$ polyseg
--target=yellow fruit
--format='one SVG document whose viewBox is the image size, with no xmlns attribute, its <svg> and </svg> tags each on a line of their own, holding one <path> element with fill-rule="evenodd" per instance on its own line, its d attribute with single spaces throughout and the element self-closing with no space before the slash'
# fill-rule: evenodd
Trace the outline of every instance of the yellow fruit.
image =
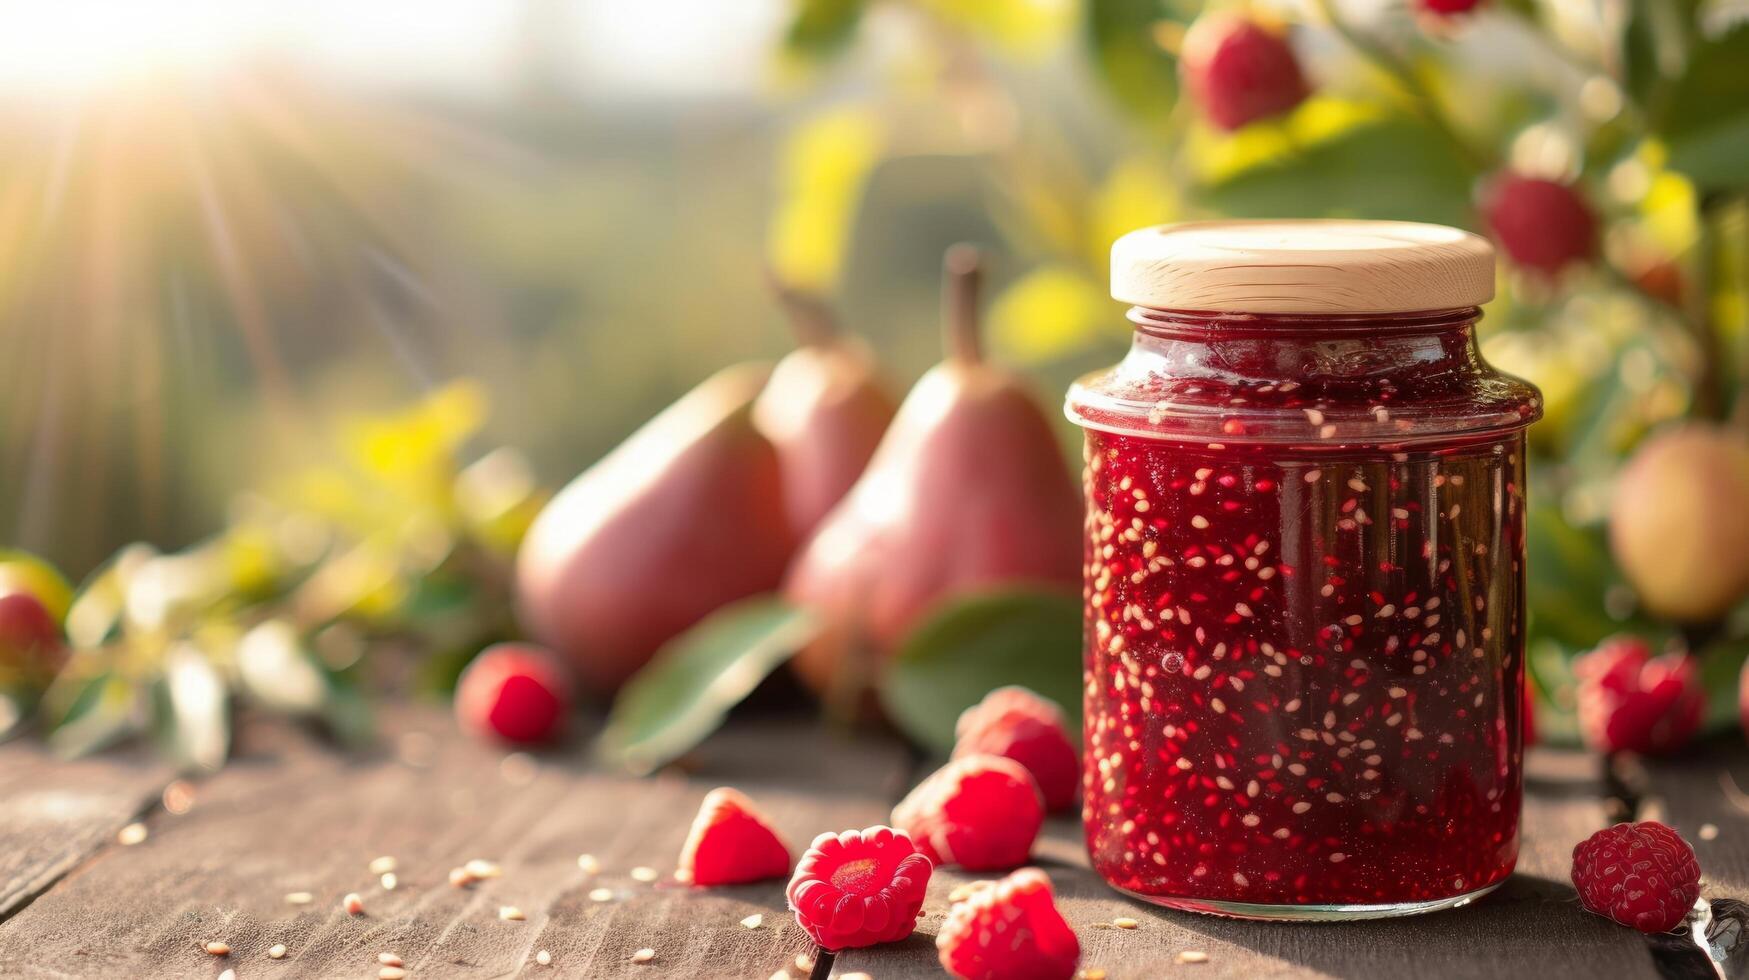
<svg viewBox="0 0 1749 980">
<path fill-rule="evenodd" d="M 55 568 L 43 560 L 26 552 L 0 549 L 0 593 L 25 592 L 35 597 L 58 623 L 63 622 L 72 599 L 72 591 L 65 579 Z"/>
<path fill-rule="evenodd" d="M 1650 613 L 1684 622 L 1704 622 L 1720 618 L 1749 591 L 1749 438 L 1735 431 L 1711 424 L 1687 423 L 1657 433 L 1640 445 L 1621 472 L 1610 516 L 1610 542 L 1616 561 Z"/>
</svg>

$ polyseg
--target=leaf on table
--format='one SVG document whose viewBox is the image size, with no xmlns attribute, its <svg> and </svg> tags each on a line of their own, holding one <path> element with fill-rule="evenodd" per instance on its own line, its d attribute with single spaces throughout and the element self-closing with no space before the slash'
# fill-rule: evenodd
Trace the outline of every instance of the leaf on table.
<svg viewBox="0 0 1749 980">
<path fill-rule="evenodd" d="M 996 687 L 1020 684 L 1056 701 L 1063 707 L 1072 731 L 1079 731 L 1082 699 L 1082 607 L 1078 595 L 1032 588 L 983 592 L 949 601 L 909 637 L 884 673 L 878 690 L 887 715 L 908 735 L 926 748 L 945 753 L 952 748 L 957 717 Z"/>
<path fill-rule="evenodd" d="M 773 596 L 763 594 L 722 608 L 668 644 L 618 693 L 598 745 L 598 752 L 613 763 L 638 773 L 650 772 L 700 743 L 721 725 L 731 708 L 746 698 L 766 678 L 819 633 L 816 617 Z"/>
<path fill-rule="evenodd" d="M 77 689 L 67 693 L 68 706 L 47 738 L 48 747 L 58 757 L 71 759 L 85 756 L 114 744 L 139 731 L 139 702 L 133 686 L 115 673 L 105 671 L 80 681 L 68 679 L 66 684 L 77 684 Z M 56 687 L 65 687 L 59 678 L 48 696 L 51 701 L 57 697 Z"/>
</svg>

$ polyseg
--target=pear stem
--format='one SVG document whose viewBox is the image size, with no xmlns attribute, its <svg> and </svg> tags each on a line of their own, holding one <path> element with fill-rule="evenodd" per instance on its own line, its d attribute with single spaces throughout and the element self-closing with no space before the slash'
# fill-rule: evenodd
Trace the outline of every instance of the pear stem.
<svg viewBox="0 0 1749 980">
<path fill-rule="evenodd" d="M 766 271 L 767 283 L 790 325 L 800 347 L 818 346 L 829 342 L 839 334 L 837 319 L 828 304 L 819 295 L 789 286 L 769 267 Z"/>
<path fill-rule="evenodd" d="M 973 363 L 981 362 L 983 356 L 979 305 L 984 266 L 982 252 L 970 243 L 960 243 L 949 248 L 944 257 L 943 319 L 945 349 L 951 358 Z"/>
</svg>

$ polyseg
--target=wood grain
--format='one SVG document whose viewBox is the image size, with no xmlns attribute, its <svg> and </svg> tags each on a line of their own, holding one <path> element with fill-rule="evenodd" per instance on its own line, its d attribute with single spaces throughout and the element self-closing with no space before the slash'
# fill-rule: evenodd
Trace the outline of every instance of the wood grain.
<svg viewBox="0 0 1749 980">
<path fill-rule="evenodd" d="M 55 760 L 30 741 L 19 740 L 0 746 L 0 921 L 8 918 L 87 857 L 114 841 L 118 831 L 157 801 L 164 786 L 172 780 L 173 772 L 138 750 L 72 762 Z"/>
</svg>

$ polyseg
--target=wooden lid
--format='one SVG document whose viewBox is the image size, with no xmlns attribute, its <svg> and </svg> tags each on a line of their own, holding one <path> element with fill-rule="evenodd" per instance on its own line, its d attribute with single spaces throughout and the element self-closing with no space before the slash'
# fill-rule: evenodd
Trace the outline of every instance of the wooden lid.
<svg viewBox="0 0 1749 980">
<path fill-rule="evenodd" d="M 1388 221 L 1335 220 L 1199 221 L 1143 228 L 1120 237 L 1113 246 L 1111 296 L 1133 305 L 1172 310 L 1253 313 L 1380 313 L 1448 309 L 1482 305 L 1494 296 L 1495 266 L 1492 245 L 1474 234 L 1441 225 Z"/>
</svg>

